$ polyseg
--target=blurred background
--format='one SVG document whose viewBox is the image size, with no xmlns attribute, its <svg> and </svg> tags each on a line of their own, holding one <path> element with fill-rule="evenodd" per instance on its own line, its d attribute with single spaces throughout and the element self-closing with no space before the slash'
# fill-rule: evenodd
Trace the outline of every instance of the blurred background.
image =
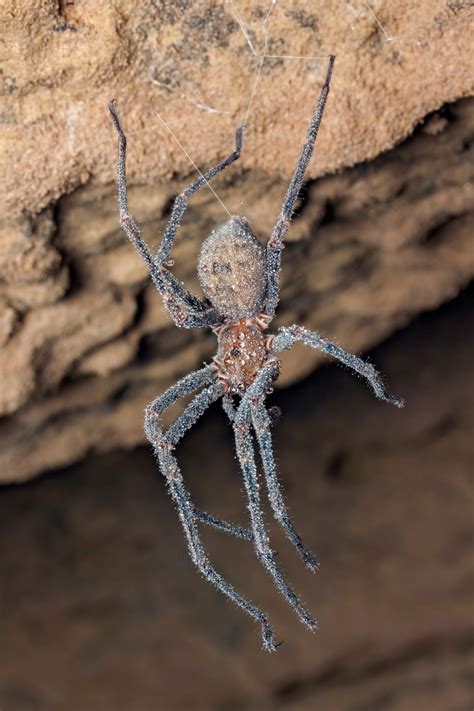
<svg viewBox="0 0 474 711">
<path fill-rule="evenodd" d="M 474 251 L 472 7 L 466 2 L 321 2 L 217 2 L 22 0 L 6 3 L 3 15 L 1 144 L 0 305 L 0 707 L 5 710 L 186 709 L 221 711 L 288 709 L 469 711 L 473 707 L 472 656 L 473 285 Z M 301 345 L 282 355 L 283 372 L 271 402 L 284 412 L 273 433 L 282 483 L 293 519 L 322 564 L 316 576 L 307 572 L 266 509 L 269 534 L 283 571 L 321 625 L 316 634 L 308 633 L 277 593 L 249 545 L 208 530 L 201 531 L 213 563 L 236 587 L 268 612 L 281 646 L 273 656 L 262 653 L 258 627 L 198 576 L 190 560 L 179 522 L 143 432 L 143 409 L 150 400 L 216 352 L 213 334 L 175 329 L 148 280 L 145 268 L 118 226 L 115 183 L 116 143 L 105 103 L 115 97 L 129 140 L 130 207 L 151 246 L 158 246 L 176 194 L 194 178 L 193 165 L 160 120 L 161 115 L 201 171 L 230 151 L 237 122 L 247 119 L 243 158 L 212 184 L 229 212 L 247 216 L 264 242 L 277 215 L 323 80 L 329 51 L 337 54 L 334 79 L 318 142 L 283 255 L 282 294 L 276 326 L 301 323 L 368 359 L 383 373 L 390 392 L 407 400 L 404 411 L 376 401 L 363 382 Z M 199 507 L 245 526 L 247 513 L 230 428 L 220 407 L 214 406 L 182 441 L 177 454 L 194 500 Z M 204 189 L 192 199 L 173 251 L 174 273 L 199 294 L 195 263 L 203 238 L 227 216 L 212 192 Z"/>
</svg>

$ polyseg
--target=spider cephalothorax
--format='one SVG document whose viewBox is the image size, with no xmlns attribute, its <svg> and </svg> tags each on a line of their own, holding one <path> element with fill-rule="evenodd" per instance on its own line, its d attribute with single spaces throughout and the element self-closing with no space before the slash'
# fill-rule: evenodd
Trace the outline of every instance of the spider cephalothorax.
<svg viewBox="0 0 474 711">
<path fill-rule="evenodd" d="M 226 158 L 197 179 L 176 198 L 171 216 L 158 252 L 154 256 L 143 240 L 138 226 L 128 212 L 126 177 L 126 140 L 113 101 L 108 106 L 119 137 L 118 182 L 120 218 L 121 225 L 150 270 L 151 277 L 176 325 L 180 327 L 210 327 L 218 336 L 218 352 L 212 363 L 184 377 L 147 406 L 145 416 L 145 432 L 154 449 L 184 529 L 192 560 L 204 577 L 261 625 L 263 645 L 267 651 L 276 650 L 276 644 L 266 614 L 236 591 L 210 564 L 200 538 L 197 523 L 202 522 L 253 544 L 259 560 L 272 577 L 277 587 L 306 626 L 314 630 L 317 624 L 282 576 L 268 541 L 260 503 L 260 490 L 254 451 L 254 438 L 258 446 L 270 504 L 275 517 L 309 569 L 313 571 L 318 567 L 316 559 L 303 543 L 288 515 L 277 475 L 271 438 L 272 408 L 267 409 L 265 400 L 279 374 L 280 366 L 278 354 L 298 341 L 329 354 L 365 378 L 377 397 L 401 408 L 403 402 L 387 394 L 378 373 L 372 366 L 315 333 L 299 326 L 281 327 L 276 335 L 263 335 L 274 317 L 279 295 L 279 282 L 283 242 L 315 143 L 329 90 L 334 61 L 331 55 L 325 81 L 279 216 L 265 248 L 253 234 L 246 219 L 234 216 L 211 234 L 203 244 L 199 259 L 198 272 L 207 303 L 184 288 L 169 270 L 171 251 L 176 232 L 187 206 L 188 198 L 218 173 L 239 158 L 242 146 L 243 127 L 237 129 L 235 150 Z M 174 452 L 177 443 L 208 407 L 220 398 L 234 430 L 236 449 L 248 500 L 251 528 L 243 528 L 195 508 L 186 489 Z M 161 414 L 180 398 L 200 389 L 173 425 L 164 433 L 159 420 Z M 234 404 L 234 395 L 240 396 L 240 403 Z"/>
</svg>

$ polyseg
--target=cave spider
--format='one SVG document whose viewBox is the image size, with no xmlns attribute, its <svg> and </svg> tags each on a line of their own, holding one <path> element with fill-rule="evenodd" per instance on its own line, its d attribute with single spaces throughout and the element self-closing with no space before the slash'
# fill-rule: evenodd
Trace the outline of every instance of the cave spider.
<svg viewBox="0 0 474 711">
<path fill-rule="evenodd" d="M 184 377 L 148 405 L 145 412 L 145 433 L 153 447 L 183 527 L 192 560 L 203 576 L 260 624 L 264 649 L 274 651 L 277 647 L 266 614 L 242 596 L 216 571 L 207 558 L 198 531 L 197 523 L 202 522 L 253 544 L 258 558 L 301 620 L 312 631 L 318 624 L 307 611 L 281 574 L 270 546 L 262 515 L 254 449 L 254 437 L 258 443 L 266 486 L 273 514 L 309 569 L 318 570 L 317 560 L 305 546 L 288 515 L 278 479 L 272 445 L 271 430 L 272 419 L 265 405 L 266 398 L 279 374 L 280 366 L 277 354 L 299 341 L 332 356 L 365 378 L 377 397 L 399 407 L 404 406 L 402 401 L 387 394 L 379 375 L 372 366 L 315 333 L 300 326 L 282 326 L 276 335 L 263 335 L 274 317 L 279 297 L 281 255 L 284 240 L 313 150 L 329 91 L 335 58 L 330 55 L 325 81 L 278 218 L 265 249 L 253 233 L 246 218 L 235 216 L 213 231 L 203 243 L 198 262 L 198 273 L 206 300 L 201 300 L 184 288 L 168 269 L 173 242 L 190 196 L 240 157 L 244 126 L 237 128 L 234 151 L 194 182 L 176 197 L 170 219 L 158 252 L 153 255 L 143 240 L 138 226 L 128 211 L 126 176 L 126 140 L 114 103 L 110 101 L 109 110 L 119 138 L 118 176 L 118 195 L 121 226 L 148 267 L 151 277 L 176 325 L 181 328 L 210 327 L 218 337 L 218 349 L 212 363 Z M 250 515 L 250 528 L 243 528 L 194 508 L 173 452 L 176 445 L 210 405 L 222 396 L 224 409 L 234 429 L 236 449 L 242 472 Z M 175 422 L 163 433 L 158 417 L 180 398 L 200 389 Z M 235 396 L 240 397 L 240 403 L 234 403 Z"/>
</svg>

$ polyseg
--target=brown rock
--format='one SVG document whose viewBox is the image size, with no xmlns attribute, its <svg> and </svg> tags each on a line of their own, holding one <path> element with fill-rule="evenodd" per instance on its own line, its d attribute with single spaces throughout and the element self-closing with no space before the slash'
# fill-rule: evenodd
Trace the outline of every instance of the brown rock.
<svg viewBox="0 0 474 711">
<path fill-rule="evenodd" d="M 200 167 L 207 166 L 231 149 L 234 127 L 246 112 L 258 64 L 236 20 L 236 10 L 248 24 L 248 38 L 259 51 L 263 47 L 262 8 L 246 2 L 225 6 L 220 3 L 119 2 L 70 4 L 36 0 L 7 4 L 2 35 L 8 48 L 3 59 L 3 105 L 0 138 L 5 164 L 0 173 L 0 191 L 5 207 L 0 226 L 0 341 L 1 413 L 9 416 L 0 429 L 0 480 L 11 482 L 72 461 L 90 449 L 132 446 L 143 441 L 142 412 L 148 399 L 215 352 L 215 340 L 203 333 L 176 331 L 147 282 L 146 270 L 119 229 L 114 184 L 116 140 L 105 110 L 105 101 L 115 95 L 129 138 L 130 205 L 149 243 L 157 247 L 173 196 L 190 178 L 169 181 L 171 175 L 188 175 L 191 165 L 155 116 L 158 108 Z M 455 295 L 474 273 L 472 248 L 472 105 L 465 99 L 427 117 L 430 111 L 471 92 L 468 7 L 462 3 L 398 3 L 396 11 L 374 1 L 371 6 L 337 3 L 312 13 L 298 3 L 276 4 L 268 23 L 269 54 L 338 55 L 334 82 L 309 177 L 371 159 L 409 134 L 417 122 L 428 119 L 413 137 L 375 159 L 309 184 L 292 227 L 284 257 L 283 286 L 278 323 L 302 322 L 355 351 L 369 347 L 409 321 L 415 314 Z M 303 61 L 267 58 L 247 121 L 244 152 L 238 168 L 215 183 L 217 192 L 232 213 L 247 214 L 256 233 L 264 240 L 273 226 L 324 73 L 325 59 Z M 196 265 L 201 239 L 226 218 L 223 209 L 208 190 L 194 196 L 173 254 L 176 275 L 197 290 Z M 281 384 L 290 382 L 311 371 L 319 360 L 319 353 L 298 348 L 285 356 Z"/>
<path fill-rule="evenodd" d="M 186 148 L 199 166 L 213 162 L 230 142 L 236 121 L 246 113 L 258 62 L 246 42 L 235 15 L 237 11 L 246 23 L 257 52 L 263 51 L 262 13 L 266 5 L 244 0 L 229 6 L 215 0 L 199 3 L 142 0 L 59 5 L 51 0 L 10 0 L 5 4 L 2 34 L 7 50 L 3 58 L 3 141 L 10 169 L 0 171 L 4 184 L 0 193 L 13 213 L 36 212 L 93 175 L 98 183 L 112 182 L 115 139 L 105 111 L 106 100 L 116 97 L 127 128 L 135 136 L 130 156 L 130 174 L 140 183 L 189 172 L 189 162 L 162 127 L 155 111 L 159 110 L 186 143 Z M 472 11 L 467 3 L 421 2 L 415 6 L 408 0 L 402 0 L 393 8 L 378 1 L 371 4 L 377 19 L 365 3 L 349 4 L 340 0 L 310 12 L 303 2 L 277 3 L 268 22 L 268 53 L 274 55 L 318 56 L 312 61 L 267 59 L 250 113 L 247 146 L 241 167 L 264 169 L 268 174 L 289 176 L 324 72 L 324 56 L 333 51 L 338 57 L 333 89 L 318 149 L 318 174 L 374 157 L 410 133 L 417 122 L 429 112 L 472 91 L 473 83 L 470 50 Z M 203 105 L 218 110 L 211 114 Z M 316 175 L 315 162 L 309 174 Z"/>
</svg>

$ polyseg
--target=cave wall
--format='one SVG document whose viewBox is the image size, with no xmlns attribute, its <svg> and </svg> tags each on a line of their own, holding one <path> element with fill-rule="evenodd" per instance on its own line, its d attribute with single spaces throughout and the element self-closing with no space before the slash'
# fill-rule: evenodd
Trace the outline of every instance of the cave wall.
<svg viewBox="0 0 474 711">
<path fill-rule="evenodd" d="M 247 110 L 258 63 L 237 22 L 244 17 L 250 43 L 260 52 L 263 46 L 262 24 L 266 5 L 258 3 L 175 2 L 6 2 L 1 28 L 7 49 L 2 56 L 0 276 L 0 481 L 20 481 L 83 457 L 87 451 L 133 446 L 143 441 L 142 412 L 145 403 L 178 377 L 212 356 L 216 342 L 208 334 L 174 329 L 148 282 L 145 269 L 118 226 L 114 180 L 116 144 L 105 103 L 115 97 L 129 137 L 130 206 L 151 245 L 157 245 L 174 196 L 189 180 L 193 168 L 156 116 L 159 110 L 201 169 L 223 156 L 231 145 L 234 127 Z M 381 3 L 364 4 L 336 2 L 311 14 L 300 1 L 276 5 L 268 22 L 268 54 L 316 55 L 311 61 L 266 59 L 249 113 L 242 160 L 214 186 L 231 213 L 245 213 L 262 240 L 268 235 L 280 205 L 323 76 L 327 52 L 337 53 L 335 76 L 315 155 L 285 251 L 282 296 L 277 324 L 299 322 L 358 352 L 370 347 L 423 312 L 454 296 L 474 274 L 474 257 L 468 241 L 472 232 L 472 101 L 472 69 L 469 48 L 471 9 L 466 2 Z M 226 216 L 212 194 L 203 190 L 192 202 L 173 254 L 176 274 L 196 290 L 195 263 L 201 239 Z M 285 356 L 281 385 L 297 380 L 317 366 L 319 354 L 299 349 Z"/>
</svg>

